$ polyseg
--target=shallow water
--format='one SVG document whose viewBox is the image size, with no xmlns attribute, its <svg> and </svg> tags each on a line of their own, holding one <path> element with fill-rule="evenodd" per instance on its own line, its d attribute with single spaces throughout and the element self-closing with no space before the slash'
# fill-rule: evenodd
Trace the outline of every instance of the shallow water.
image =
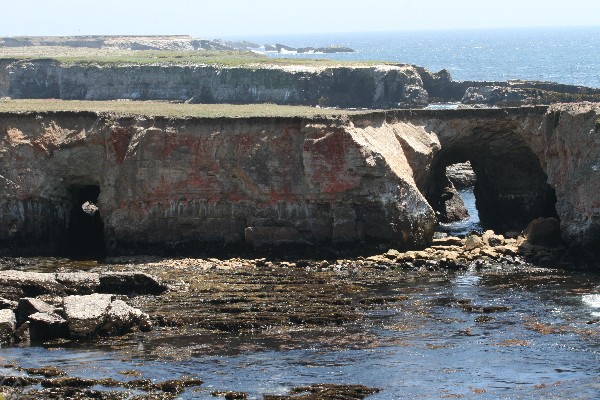
<svg viewBox="0 0 600 400">
<path fill-rule="evenodd" d="M 245 391 L 258 400 L 265 394 L 285 394 L 292 387 L 319 383 L 360 384 L 383 389 L 368 399 L 491 398 L 570 398 L 593 399 L 600 395 L 600 324 L 597 320 L 600 303 L 600 276 L 587 272 L 538 269 L 519 270 L 490 266 L 483 271 L 438 272 L 378 271 L 382 279 L 358 282 L 361 296 L 379 296 L 406 295 L 406 300 L 372 305 L 360 310 L 361 318 L 355 322 L 340 325 L 279 327 L 263 330 L 232 333 L 203 330 L 184 330 L 166 335 L 160 330 L 116 340 L 68 343 L 52 346 L 4 348 L 0 350 L 1 364 L 14 364 L 24 367 L 54 366 L 64 370 L 71 376 L 127 380 L 120 371 L 137 371 L 138 377 L 160 381 L 190 376 L 206 381 L 200 388 L 188 389 L 179 399 L 212 399 L 210 392 L 216 390 Z M 0 369 L 0 375 L 15 375 L 14 371 Z M 294 279 L 290 276 L 278 275 L 282 282 Z M 339 296 L 352 296 L 356 294 L 340 290 Z M 182 312 L 194 312 L 182 307 Z"/>
</svg>

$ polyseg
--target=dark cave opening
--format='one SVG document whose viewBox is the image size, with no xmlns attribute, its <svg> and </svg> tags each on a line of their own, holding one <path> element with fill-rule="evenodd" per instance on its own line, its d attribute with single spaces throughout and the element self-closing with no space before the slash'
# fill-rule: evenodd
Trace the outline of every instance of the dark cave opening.
<svg viewBox="0 0 600 400">
<path fill-rule="evenodd" d="M 101 218 L 99 210 L 96 206 L 100 194 L 100 190 L 99 186 L 93 185 L 75 185 L 70 188 L 72 200 L 72 205 L 62 253 L 66 256 L 74 259 L 83 260 L 98 260 L 103 259 L 106 255 L 106 247 L 104 231 L 104 224 Z"/>
<path fill-rule="evenodd" d="M 426 196 L 438 216 L 438 221 L 442 224 L 460 220 L 460 212 L 464 207 L 464 199 L 458 199 L 457 185 L 447 174 L 447 167 L 469 161 L 474 175 L 473 194 L 480 222 L 479 228 L 483 230 L 491 229 L 497 233 L 520 232 L 532 221 L 540 217 L 557 217 L 556 208 L 556 196 L 553 189 L 547 182 L 547 177 L 537 156 L 518 138 L 509 134 L 498 135 L 482 134 L 471 136 L 468 142 L 458 141 L 442 150 L 434 162 L 431 178 Z"/>
</svg>

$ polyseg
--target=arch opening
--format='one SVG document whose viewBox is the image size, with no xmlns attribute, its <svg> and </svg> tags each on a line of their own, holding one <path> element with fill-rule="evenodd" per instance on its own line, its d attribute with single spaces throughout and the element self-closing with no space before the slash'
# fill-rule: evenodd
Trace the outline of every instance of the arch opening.
<svg viewBox="0 0 600 400">
<path fill-rule="evenodd" d="M 95 185 L 74 185 L 68 190 L 71 196 L 72 202 L 65 238 L 63 242 L 62 251 L 63 255 L 74 259 L 85 260 L 98 260 L 103 259 L 106 255 L 106 245 L 104 231 L 104 225 L 97 206 L 100 190 L 99 186 Z"/>
<path fill-rule="evenodd" d="M 434 209 L 440 223 L 447 223 L 461 219 L 460 204 L 466 212 L 465 200 L 454 200 L 459 194 L 452 179 L 448 177 L 446 168 L 451 165 L 453 170 L 458 163 L 469 162 L 476 178 L 473 183 L 472 190 L 481 230 L 491 229 L 497 233 L 520 232 L 533 220 L 540 217 L 557 217 L 555 192 L 547 182 L 547 177 L 538 158 L 528 146 L 517 136 L 506 132 L 486 133 L 479 132 L 450 144 L 439 152 L 432 166 L 432 173 L 426 196 L 430 204 Z M 468 188 L 465 194 L 469 195 Z"/>
</svg>

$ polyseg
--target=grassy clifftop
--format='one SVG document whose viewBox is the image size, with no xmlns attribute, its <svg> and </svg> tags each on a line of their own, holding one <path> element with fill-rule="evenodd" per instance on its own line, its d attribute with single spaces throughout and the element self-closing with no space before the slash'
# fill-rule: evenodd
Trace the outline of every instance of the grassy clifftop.
<svg viewBox="0 0 600 400">
<path fill-rule="evenodd" d="M 294 59 L 271 58 L 265 55 L 250 51 L 216 51 L 206 50 L 186 51 L 164 50 L 142 50 L 138 51 L 118 49 L 101 49 L 43 46 L 37 47 L 10 47 L 0 48 L 0 59 L 16 59 L 20 60 L 51 59 L 67 64 L 129 65 L 133 64 L 146 65 L 150 64 L 219 65 L 230 67 L 245 66 L 260 66 L 279 65 L 324 67 L 337 66 L 366 66 L 393 64 L 384 62 L 370 61 L 366 62 L 356 61 L 342 61 L 304 58 Z"/>
<path fill-rule="evenodd" d="M 18 100 L 2 99 L 0 103 L 0 112 L 39 112 L 62 111 L 85 111 L 102 113 L 103 112 L 119 114 L 152 116 L 218 118 L 225 117 L 232 118 L 255 117 L 301 117 L 336 116 L 361 113 L 357 111 L 341 110 L 303 106 L 290 106 L 270 104 L 251 104 L 243 105 L 221 104 L 187 104 L 152 101 L 96 101 L 33 99 Z"/>
</svg>

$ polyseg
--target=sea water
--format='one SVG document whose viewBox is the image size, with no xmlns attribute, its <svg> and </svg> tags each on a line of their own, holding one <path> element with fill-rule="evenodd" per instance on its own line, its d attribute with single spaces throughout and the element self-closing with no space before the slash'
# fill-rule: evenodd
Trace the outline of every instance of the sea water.
<svg viewBox="0 0 600 400">
<path fill-rule="evenodd" d="M 447 69 L 455 80 L 500 81 L 518 79 L 547 81 L 600 88 L 600 27 L 568 27 L 564 28 L 534 28 L 512 29 L 423 31 L 294 35 L 258 36 L 244 38 L 261 45 L 279 43 L 294 47 L 324 47 L 335 45 L 349 47 L 357 51 L 353 53 L 321 54 L 268 53 L 271 57 L 322 58 L 342 60 L 377 60 L 418 65 L 436 71 Z"/>
</svg>

